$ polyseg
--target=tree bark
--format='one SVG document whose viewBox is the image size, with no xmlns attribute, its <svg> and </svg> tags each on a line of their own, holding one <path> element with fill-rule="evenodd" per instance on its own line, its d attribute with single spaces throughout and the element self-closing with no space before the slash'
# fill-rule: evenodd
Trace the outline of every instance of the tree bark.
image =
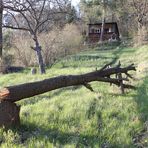
<svg viewBox="0 0 148 148">
<path fill-rule="evenodd" d="M 42 54 L 41 51 L 41 45 L 40 47 L 39 42 L 36 35 L 35 34 L 33 41 L 34 39 L 35 44 L 35 48 L 34 48 L 36 52 L 38 62 L 40 71 L 41 74 L 45 74 L 46 73 L 45 68 L 45 67 Z"/>
<path fill-rule="evenodd" d="M 103 41 L 104 30 L 105 22 L 106 11 L 107 5 L 106 7 L 106 2 L 107 1 L 103 0 L 103 5 L 102 18 L 102 24 L 101 31 L 100 38 L 99 42 L 102 43 Z"/>
<path fill-rule="evenodd" d="M 0 0 L 0 57 L 2 57 L 3 44 L 3 40 L 2 29 L 3 15 L 3 0 Z"/>
<path fill-rule="evenodd" d="M 20 124 L 20 116 L 19 118 L 20 107 L 15 104 L 16 103 L 10 103 L 12 102 L 3 101 L 5 102 L 0 102 L 0 127 L 5 126 L 5 127 L 9 127 L 16 126 Z"/>
<path fill-rule="evenodd" d="M 41 51 L 41 47 L 37 46 L 36 48 L 36 52 L 39 66 L 40 72 L 41 74 L 45 74 L 46 73 L 44 64 L 42 55 Z"/>
<path fill-rule="evenodd" d="M 80 75 L 76 75 L 60 76 L 48 79 L 41 81 L 31 83 L 27 83 L 19 85 L 14 86 L 6 87 L 0 91 L 0 100 L 3 101 L 15 102 L 23 99 L 27 98 L 44 93 L 50 91 L 65 87 L 77 85 L 83 85 L 87 88 L 91 90 L 93 89 L 87 84 L 94 81 L 98 81 L 105 82 L 115 84 L 115 85 L 120 86 L 120 81 L 122 81 L 118 78 L 111 78 L 113 74 L 124 73 L 128 75 L 126 76 L 130 76 L 127 71 L 136 70 L 134 66 L 132 65 L 129 66 L 124 68 L 120 68 L 119 65 L 113 68 L 106 68 L 107 66 L 105 65 L 102 69 L 92 72 Z M 126 88 L 131 88 L 131 89 L 135 88 L 134 86 L 123 84 L 123 87 Z M 123 81 L 128 81 L 128 80 L 123 78 Z"/>
<path fill-rule="evenodd" d="M 103 16 L 102 20 L 102 24 L 101 29 L 100 39 L 99 42 L 102 43 L 103 41 L 104 30 L 105 22 L 105 18 Z"/>
</svg>

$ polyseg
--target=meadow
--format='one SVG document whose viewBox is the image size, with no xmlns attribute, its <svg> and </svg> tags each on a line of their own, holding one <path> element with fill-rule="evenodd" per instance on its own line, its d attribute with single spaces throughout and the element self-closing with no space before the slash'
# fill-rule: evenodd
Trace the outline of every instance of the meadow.
<svg viewBox="0 0 148 148">
<path fill-rule="evenodd" d="M 82 86 L 74 86 L 66 88 L 63 88 L 17 102 L 18 105 L 21 105 L 21 127 L 6 130 L 3 128 L 0 129 L 0 148 L 50 148 L 54 147 L 59 148 L 123 148 L 148 147 L 148 51 L 148 46 L 136 47 L 127 47 L 119 45 L 121 46 L 105 47 L 107 48 L 101 47 L 90 48 L 77 54 L 68 56 L 62 59 L 51 68 L 47 69 L 47 73 L 44 75 L 32 75 L 28 69 L 21 73 L 15 73 L 0 76 L 0 87 L 1 87 L 35 81 L 60 75 L 76 74 L 80 74 L 96 70 L 113 60 L 116 65 L 120 60 L 123 66 L 127 66 L 133 63 L 135 64 L 137 71 L 133 73 L 135 80 L 131 80 L 131 84 L 136 86 L 138 90 L 127 90 L 126 94 L 122 95 L 118 87 L 100 82 L 95 82 L 91 83 L 95 91 L 94 93 Z"/>
</svg>

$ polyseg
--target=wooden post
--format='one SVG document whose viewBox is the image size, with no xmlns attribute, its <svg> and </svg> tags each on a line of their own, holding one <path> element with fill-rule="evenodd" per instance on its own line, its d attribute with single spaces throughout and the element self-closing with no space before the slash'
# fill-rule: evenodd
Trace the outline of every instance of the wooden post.
<svg viewBox="0 0 148 148">
<path fill-rule="evenodd" d="M 122 78 L 123 80 L 122 75 L 123 74 L 119 73 L 118 76 L 120 84 L 121 93 L 124 94 L 125 93 L 124 88 L 123 82 Z"/>
</svg>

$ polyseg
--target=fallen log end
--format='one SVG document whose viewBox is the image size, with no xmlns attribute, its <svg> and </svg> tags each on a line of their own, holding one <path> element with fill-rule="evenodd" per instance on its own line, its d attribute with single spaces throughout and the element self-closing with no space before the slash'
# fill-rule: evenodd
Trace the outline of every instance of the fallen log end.
<svg viewBox="0 0 148 148">
<path fill-rule="evenodd" d="M 9 90 L 6 88 L 2 88 L 4 89 L 0 90 L 0 99 L 6 97 L 10 94 Z"/>
</svg>

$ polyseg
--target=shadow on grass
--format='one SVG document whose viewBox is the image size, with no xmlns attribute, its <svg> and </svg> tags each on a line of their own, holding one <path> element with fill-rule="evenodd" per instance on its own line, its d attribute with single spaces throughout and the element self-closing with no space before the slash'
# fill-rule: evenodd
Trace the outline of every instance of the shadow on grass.
<svg viewBox="0 0 148 148">
<path fill-rule="evenodd" d="M 125 53 L 132 53 L 135 51 L 133 50 L 126 50 L 127 47 L 123 46 L 119 46 L 117 47 L 111 50 L 113 50 L 112 54 L 113 54 L 112 62 L 111 60 L 112 65 L 117 64 L 115 63 L 119 62 L 121 55 Z M 106 52 L 107 52 L 107 51 L 106 50 Z"/>
<path fill-rule="evenodd" d="M 68 57 L 63 60 L 60 61 L 59 64 L 61 68 L 66 68 L 70 67 L 77 68 L 81 67 L 82 64 L 84 66 L 82 67 L 102 66 L 103 63 L 103 66 L 108 63 L 111 62 L 114 64 L 116 64 L 119 60 L 122 54 L 127 53 L 132 53 L 136 50 L 131 48 L 129 51 L 128 47 L 120 45 L 119 46 L 105 45 L 106 46 L 96 48 L 95 50 L 93 49 L 92 51 L 96 51 L 95 55 L 93 54 L 84 54 L 83 56 L 82 52 L 79 56 L 79 54 Z M 108 53 L 111 53 L 111 55 L 108 55 Z M 105 47 L 106 49 L 106 50 L 104 49 Z M 101 48 L 103 49 L 98 49 Z M 91 49 L 89 50 L 91 51 Z M 103 52 L 103 56 L 102 54 Z M 81 63 L 78 63 L 79 62 Z"/>
<path fill-rule="evenodd" d="M 52 129 L 47 129 L 40 126 L 39 126 L 32 124 L 28 123 L 16 129 L 12 129 L 13 132 L 16 132 L 20 134 L 21 140 L 20 140 L 22 144 L 25 144 L 29 139 L 34 138 L 41 141 L 46 139 L 46 143 L 47 141 L 49 142 L 56 146 L 57 145 L 63 146 L 69 144 L 76 145 L 76 147 L 82 146 L 87 147 L 87 146 L 94 147 L 95 144 L 98 143 L 98 137 L 94 135 L 85 135 L 78 133 L 80 132 L 75 133 L 65 132 L 60 131 L 57 129 L 56 128 Z"/>
<path fill-rule="evenodd" d="M 137 104 L 137 108 L 140 116 L 140 121 L 143 123 L 144 127 L 143 125 L 143 129 L 140 133 L 136 133 L 138 134 L 134 136 L 135 141 L 133 142 L 138 143 L 140 143 L 142 147 L 147 147 L 148 145 L 148 141 L 145 139 L 148 139 L 148 77 L 146 77 L 142 85 L 138 88 L 137 93 L 136 97 L 135 95 L 134 97 Z"/>
<path fill-rule="evenodd" d="M 108 139 L 106 137 L 100 136 L 100 134 L 95 135 L 93 134 L 82 134 L 78 132 L 66 132 L 58 131 L 60 130 L 55 128 L 51 129 L 43 128 L 43 127 L 28 123 L 16 129 L 12 129 L 12 131 L 19 134 L 20 138 L 20 143 L 23 144 L 27 145 L 28 144 L 28 140 L 31 140 L 32 138 L 38 141 L 44 141 L 46 146 L 46 143 L 50 142 L 51 143 L 56 147 L 56 146 L 63 147 L 66 145 L 71 145 L 71 147 L 74 146 L 77 148 L 81 148 L 85 147 L 94 148 L 94 147 L 101 148 L 120 148 L 124 146 L 117 143 L 108 143 Z M 127 147 L 134 148 L 130 145 L 126 145 L 125 143 L 124 147 Z M 99 122 L 98 128 L 101 128 L 102 125 Z M 100 120 L 101 116 L 99 114 L 98 116 L 98 120 Z M 34 144 L 35 146 L 35 143 Z"/>
<path fill-rule="evenodd" d="M 25 119 L 23 124 L 17 129 L 13 129 L 14 133 L 18 133 L 20 138 L 21 144 L 27 145 L 28 140 L 34 139 L 36 141 L 40 141 L 45 143 L 45 144 L 49 142 L 53 144 L 55 147 L 58 146 L 64 147 L 65 145 L 69 145 L 74 146 L 77 148 L 89 147 L 92 148 L 96 147 L 99 148 L 120 148 L 124 146 L 124 147 L 128 147 L 132 148 L 132 145 L 120 144 L 117 142 L 109 142 L 108 136 L 104 134 L 102 134 L 105 126 L 102 115 L 102 111 L 96 111 L 97 105 L 97 99 L 93 98 L 95 99 L 90 102 L 90 105 L 86 113 L 86 117 L 88 120 L 95 117 L 96 115 L 97 121 L 96 133 L 91 132 L 86 134 L 81 131 L 78 130 L 81 126 L 78 119 L 78 122 L 73 116 L 72 118 L 60 119 L 52 120 L 49 116 L 49 121 L 50 125 L 58 123 L 60 125 L 65 125 L 69 127 L 69 129 L 75 127 L 78 129 L 73 132 L 69 132 L 65 130 L 64 131 L 60 130 L 60 127 L 54 128 L 42 125 L 39 125 L 36 123 L 33 124 L 26 120 Z"/>
<path fill-rule="evenodd" d="M 143 122 L 144 120 L 144 122 L 148 120 L 148 77 L 146 78 L 145 79 L 143 83 L 138 89 L 136 99 L 135 99 L 137 103 L 138 107 L 139 114 L 140 112 L 142 114 L 141 118 Z"/>
<path fill-rule="evenodd" d="M 118 62 L 121 56 L 124 52 L 128 53 L 132 53 L 133 51 L 134 50 L 130 51 L 131 50 L 126 51 L 128 50 L 124 51 L 125 49 L 125 47 L 121 47 L 123 46 L 120 47 L 113 52 L 114 57 L 112 61 L 113 64 L 117 64 L 115 63 Z"/>
</svg>

